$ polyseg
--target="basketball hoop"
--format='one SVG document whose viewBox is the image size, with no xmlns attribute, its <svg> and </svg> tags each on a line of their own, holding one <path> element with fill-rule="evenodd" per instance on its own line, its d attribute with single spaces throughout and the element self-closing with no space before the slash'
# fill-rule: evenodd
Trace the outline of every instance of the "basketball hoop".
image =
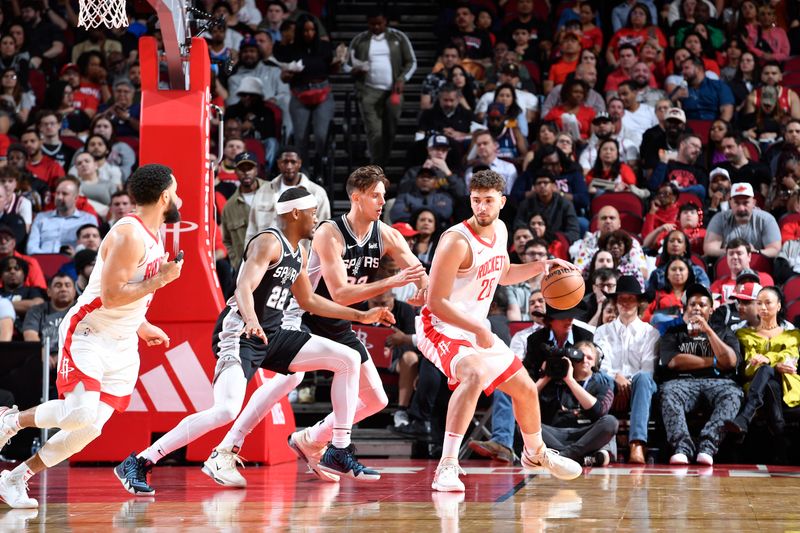
<svg viewBox="0 0 800 533">
<path fill-rule="evenodd" d="M 78 26 L 89 29 L 98 27 L 102 25 L 108 28 L 116 28 L 127 27 L 129 24 L 126 13 L 125 4 L 125 0 L 79 0 L 79 8 L 80 6 Z"/>
</svg>

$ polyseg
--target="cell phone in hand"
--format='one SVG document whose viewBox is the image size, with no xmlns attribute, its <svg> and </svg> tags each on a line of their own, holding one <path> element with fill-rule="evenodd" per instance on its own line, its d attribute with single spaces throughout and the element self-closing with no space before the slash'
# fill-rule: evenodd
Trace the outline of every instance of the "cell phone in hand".
<svg viewBox="0 0 800 533">
<path fill-rule="evenodd" d="M 178 253 L 173 260 L 176 263 L 178 263 L 183 260 L 184 254 L 184 253 L 182 250 L 178 252 Z"/>
</svg>

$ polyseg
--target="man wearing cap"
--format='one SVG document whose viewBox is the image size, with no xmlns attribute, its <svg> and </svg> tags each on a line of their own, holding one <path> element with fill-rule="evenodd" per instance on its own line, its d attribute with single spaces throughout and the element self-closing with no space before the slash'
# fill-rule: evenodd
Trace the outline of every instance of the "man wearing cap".
<svg viewBox="0 0 800 533">
<path fill-rule="evenodd" d="M 47 286 L 46 280 L 40 265 L 36 259 L 18 252 L 16 248 L 17 241 L 13 230 L 7 226 L 0 226 L 0 260 L 10 257 L 16 257 L 21 259 L 28 263 L 28 274 L 24 281 L 24 285 L 36 287 L 45 290 Z"/>
<path fill-rule="evenodd" d="M 599 114 L 606 111 L 606 104 L 603 96 L 594 89 L 597 82 L 597 70 L 595 66 L 584 63 L 579 63 L 574 72 L 566 77 L 569 80 L 573 78 L 584 81 L 590 87 L 586 97 L 585 105 L 592 107 L 598 115 Z M 561 91 L 563 84 L 558 84 L 548 94 L 542 107 L 541 115 L 545 116 L 555 107 L 562 104 Z"/>
<path fill-rule="evenodd" d="M 758 278 L 756 273 L 750 270 L 744 270 L 737 278 L 737 283 L 731 294 L 731 302 L 717 307 L 712 314 L 708 322 L 714 329 L 725 328 L 730 328 L 734 333 L 739 329 L 746 327 L 754 329 L 758 326 L 760 320 L 756 303 L 758 293 L 763 286 L 757 282 Z M 786 322 L 788 329 L 795 329 L 790 323 Z"/>
<path fill-rule="evenodd" d="M 416 185 L 416 177 L 419 170 L 423 167 L 432 169 L 437 175 L 439 191 L 449 193 L 455 202 L 466 197 L 466 186 L 462 177 L 450 169 L 459 163 L 450 152 L 450 142 L 444 134 L 434 133 L 427 139 L 427 157 L 422 165 L 409 167 L 401 179 L 398 188 L 398 194 L 411 191 Z"/>
<path fill-rule="evenodd" d="M 81 77 L 78 65 L 74 63 L 68 63 L 63 66 L 60 71 L 60 79 L 67 82 L 73 90 L 73 107 L 84 112 L 92 119 L 97 112 L 100 102 L 96 96 L 88 92 L 82 92 L 79 90 L 81 82 Z"/>
<path fill-rule="evenodd" d="M 230 106 L 239 102 L 240 98 L 238 92 L 244 79 L 248 77 L 255 77 L 262 83 L 262 99 L 271 101 L 280 107 L 285 118 L 288 112 L 288 102 L 290 98 L 290 93 L 288 85 L 280 79 L 280 69 L 265 63 L 269 58 L 264 56 L 256 38 L 248 36 L 242 40 L 239 49 L 239 60 L 232 75 L 228 79 L 227 87 L 229 95 L 225 103 Z"/>
<path fill-rule="evenodd" d="M 256 158 L 251 152 L 246 151 L 237 155 L 234 161 L 236 174 L 240 185 L 226 203 L 222 213 L 222 220 L 221 227 L 223 235 L 223 243 L 228 253 L 228 257 L 234 270 L 238 270 L 244 248 L 250 211 L 256 196 L 256 192 L 265 182 L 258 178 L 258 166 Z"/>
<path fill-rule="evenodd" d="M 647 439 L 647 431 L 652 398 L 657 389 L 653 376 L 657 359 L 656 346 L 659 339 L 658 330 L 639 319 L 638 306 L 645 298 L 645 293 L 635 277 L 625 275 L 617 280 L 616 290 L 605 295 L 612 299 L 619 316 L 610 323 L 597 326 L 593 341 L 602 348 L 604 356 L 600 367 L 615 380 L 615 396 L 622 397 L 630 407 L 630 419 L 629 436 L 630 452 L 629 463 L 644 464 Z"/>
<path fill-rule="evenodd" d="M 396 222 L 391 225 L 391 227 L 397 230 L 406 240 L 409 246 L 409 248 L 413 249 L 413 244 L 414 238 L 420 233 L 414 229 L 408 222 Z"/>
<path fill-rule="evenodd" d="M 308 176 L 301 172 L 302 161 L 296 147 L 286 146 L 278 153 L 277 164 L 280 174 L 271 180 L 261 185 L 256 192 L 249 215 L 244 243 L 260 232 L 275 225 L 277 215 L 275 209 L 275 202 L 284 191 L 292 187 L 300 187 L 305 189 L 313 195 L 317 202 L 317 209 L 316 213 L 319 220 L 327 220 L 331 213 L 327 191 L 322 187 L 311 180 Z"/>
<path fill-rule="evenodd" d="M 696 163 L 702 153 L 703 141 L 696 135 L 688 133 L 681 136 L 678 146 L 677 153 L 669 152 L 659 152 L 660 163 L 656 165 L 648 181 L 648 187 L 654 194 L 664 182 L 673 183 L 677 186 L 680 192 L 688 192 L 694 194 L 699 198 L 705 198 L 708 182 L 708 176 L 706 170 Z"/>
<path fill-rule="evenodd" d="M 720 143 L 721 148 L 727 160 L 720 167 L 728 171 L 731 181 L 739 183 L 749 183 L 758 187 L 759 191 L 765 198 L 768 194 L 772 178 L 769 168 L 765 165 L 757 161 L 752 161 L 748 158 L 750 153 L 745 143 L 749 143 L 744 136 L 738 133 L 730 132 L 725 134 Z"/>
<path fill-rule="evenodd" d="M 726 211 L 730 209 L 730 196 L 732 185 L 728 171 L 718 166 L 710 172 L 710 181 L 708 195 L 705 199 L 704 213 L 706 220 L 710 220 L 718 213 L 722 211 Z"/>
<path fill-rule="evenodd" d="M 507 117 L 505 105 L 499 102 L 495 102 L 489 105 L 486 117 L 486 127 L 498 144 L 498 156 L 521 167 L 528 151 L 527 137 L 528 133 L 528 123 L 523 120 L 516 120 L 516 126 L 509 126 L 507 121 L 512 121 L 515 117 Z"/>
<path fill-rule="evenodd" d="M 748 95 L 743 113 L 748 114 L 754 113 L 760 108 L 765 95 L 765 88 L 770 87 L 775 88 L 771 91 L 774 105 L 779 108 L 784 115 L 789 115 L 794 119 L 800 119 L 800 97 L 795 91 L 788 87 L 781 85 L 783 78 L 783 72 L 780 63 L 773 61 L 768 61 L 761 67 L 761 86 L 756 88 Z"/>
<path fill-rule="evenodd" d="M 712 294 L 720 296 L 723 303 L 731 303 L 731 295 L 735 285 L 742 282 L 740 278 L 745 274 L 753 276 L 755 281 L 759 282 L 763 286 L 769 286 L 774 285 L 774 281 L 770 274 L 763 272 L 756 272 L 750 268 L 750 264 L 752 252 L 751 244 L 745 238 L 734 238 L 726 242 L 725 259 L 729 271 L 728 275 L 721 277 L 714 281 L 710 287 Z"/>
<path fill-rule="evenodd" d="M 678 86 L 669 97 L 674 101 L 680 101 L 688 120 L 714 120 L 718 118 L 727 121 L 732 121 L 734 106 L 734 99 L 730 87 L 724 82 L 720 80 L 713 80 L 706 76 L 703 59 L 692 55 L 681 64 L 681 70 L 688 87 Z"/>
<path fill-rule="evenodd" d="M 672 326 L 666 331 L 659 344 L 659 358 L 663 369 L 660 401 L 662 416 L 668 442 L 673 452 L 669 464 L 685 465 L 693 460 L 699 464 L 711 466 L 723 436 L 723 421 L 732 419 L 739 411 L 743 396 L 742 390 L 734 380 L 741 359 L 739 341 L 730 329 L 714 329 L 708 323 L 713 307 L 713 299 L 708 289 L 696 283 L 686 288 L 683 324 Z M 703 397 L 711 410 L 710 416 L 700 433 L 697 447 L 689 431 L 686 419 L 688 413 L 694 410 Z"/>
<path fill-rule="evenodd" d="M 517 105 L 525 112 L 525 119 L 528 123 L 537 121 L 539 114 L 539 105 L 538 98 L 532 93 L 521 88 L 520 75 L 519 67 L 515 63 L 504 62 L 500 69 L 498 79 L 497 85 L 508 83 L 514 87 Z M 478 122 L 482 122 L 490 104 L 494 101 L 495 95 L 495 91 L 488 91 L 480 97 L 475 107 L 476 118 Z"/>
<path fill-rule="evenodd" d="M 581 341 L 593 341 L 593 333 L 583 321 L 576 323 L 577 319 L 585 314 L 585 309 L 582 303 L 577 306 L 567 310 L 559 310 L 547 305 L 544 312 L 535 311 L 531 313 L 533 317 L 541 317 L 544 321 L 544 327 L 530 335 L 527 340 L 523 362 L 529 373 L 534 380 L 538 380 L 543 375 L 543 364 L 547 356 L 547 347 L 563 348 L 567 346 L 573 346 Z"/>
<path fill-rule="evenodd" d="M 390 157 L 398 121 L 402 108 L 404 86 L 410 80 L 417 68 L 417 63 L 412 44 L 404 32 L 387 26 L 387 18 L 382 7 L 372 7 L 367 17 L 368 30 L 357 34 L 349 44 L 345 69 L 351 71 L 355 79 L 355 85 L 361 108 L 372 163 L 381 166 L 385 166 Z"/>
<path fill-rule="evenodd" d="M 277 128 L 275 113 L 264 102 L 264 91 L 262 82 L 259 78 L 252 76 L 246 76 L 242 79 L 237 91 L 239 102 L 226 108 L 226 118 L 239 118 L 242 122 L 242 138 L 252 138 L 260 140 L 264 146 L 265 152 L 265 165 L 267 169 L 271 169 L 275 159 L 275 155 L 278 149 L 278 139 L 281 133 Z"/>
<path fill-rule="evenodd" d="M 593 167 L 597 158 L 597 150 L 600 143 L 605 140 L 612 139 L 616 140 L 618 144 L 620 160 L 634 166 L 638 163 L 639 153 L 638 145 L 616 134 L 614 130 L 614 124 L 606 111 L 601 111 L 592 119 L 592 133 L 586 146 L 579 157 L 579 164 L 586 175 Z"/>
<path fill-rule="evenodd" d="M 543 83 L 543 90 L 546 95 L 557 85 L 560 85 L 566 82 L 568 74 L 574 72 L 578 64 L 581 48 L 580 37 L 572 31 L 568 31 L 563 34 L 559 46 L 561 56 L 558 61 L 551 65 L 548 74 L 548 78 Z"/>
<path fill-rule="evenodd" d="M 430 209 L 436 216 L 437 220 L 441 223 L 449 220 L 453 212 L 453 200 L 448 194 L 440 192 L 436 189 L 437 176 L 433 169 L 423 167 L 418 170 L 416 178 L 416 187 L 408 192 L 398 194 L 391 209 L 390 215 L 392 222 L 409 222 L 413 214 L 422 209 Z"/>
<path fill-rule="evenodd" d="M 719 212 L 710 220 L 704 242 L 704 252 L 706 256 L 719 257 L 727 247 L 726 243 L 737 238 L 742 239 L 764 256 L 772 258 L 776 257 L 781 247 L 781 238 L 780 229 L 777 222 L 772 214 L 757 208 L 752 185 L 748 183 L 734 183 L 731 190 L 731 210 Z"/>
</svg>

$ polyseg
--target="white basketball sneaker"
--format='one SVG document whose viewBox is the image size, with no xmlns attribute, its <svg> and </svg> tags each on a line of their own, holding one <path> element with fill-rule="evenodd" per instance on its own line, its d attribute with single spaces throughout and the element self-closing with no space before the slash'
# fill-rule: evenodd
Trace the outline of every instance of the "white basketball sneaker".
<svg viewBox="0 0 800 533">
<path fill-rule="evenodd" d="M 0 475 L 0 498 L 8 505 L 13 508 L 28 509 L 38 508 L 38 500 L 29 497 L 27 492 L 28 486 L 22 475 L 12 475 L 12 471 L 4 470 Z"/>
<path fill-rule="evenodd" d="M 327 444 L 321 446 L 310 438 L 309 434 L 310 427 L 306 429 L 292 433 L 288 440 L 289 447 L 294 451 L 297 456 L 307 464 L 310 471 L 321 480 L 329 482 L 339 482 L 339 476 L 322 470 L 318 466 L 327 448 Z"/>
<path fill-rule="evenodd" d="M 17 406 L 10 407 L 12 408 L 4 407 L 0 407 L 0 449 L 2 449 L 8 442 L 20 429 L 13 420 L 19 413 Z"/>
<path fill-rule="evenodd" d="M 456 461 L 449 461 L 444 463 L 440 463 L 437 468 L 435 474 L 431 487 L 435 490 L 441 492 L 465 492 L 465 487 L 463 483 L 459 478 L 459 475 L 466 475 Z"/>
<path fill-rule="evenodd" d="M 246 480 L 240 473 L 237 468 L 237 463 L 243 467 L 245 466 L 242 458 L 236 453 L 240 450 L 235 446 L 232 450 L 214 449 L 209 457 L 203 464 L 202 471 L 220 485 L 239 488 L 245 488 L 247 484 Z"/>
<path fill-rule="evenodd" d="M 552 450 L 543 445 L 543 451 L 537 454 L 533 454 L 524 448 L 521 460 L 522 467 L 527 469 L 544 468 L 552 475 L 557 478 L 563 480 L 571 480 L 580 476 L 582 472 L 582 468 L 576 461 L 560 455 L 558 451 Z"/>
</svg>

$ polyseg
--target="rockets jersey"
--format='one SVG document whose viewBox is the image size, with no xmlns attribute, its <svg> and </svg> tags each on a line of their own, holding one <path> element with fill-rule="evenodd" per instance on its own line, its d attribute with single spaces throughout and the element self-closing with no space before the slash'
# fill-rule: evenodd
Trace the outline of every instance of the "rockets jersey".
<svg viewBox="0 0 800 533">
<path fill-rule="evenodd" d="M 125 338 L 136 335 L 136 332 L 145 319 L 145 315 L 153 297 L 153 292 L 126 305 L 109 309 L 102 305 L 101 296 L 101 278 L 105 267 L 102 255 L 104 240 L 97 254 L 95 266 L 84 291 L 78 298 L 76 303 L 62 321 L 65 326 L 75 320 L 75 325 L 82 322 L 95 332 L 109 335 L 116 338 Z M 131 214 L 123 217 L 111 227 L 110 233 L 125 225 L 133 226 L 145 247 L 145 254 L 128 283 L 136 283 L 152 277 L 159 272 L 165 253 L 160 234 L 153 234 L 136 214 Z"/>
<path fill-rule="evenodd" d="M 374 222 L 363 241 L 358 241 L 344 214 L 333 219 L 321 222 L 334 225 L 342 237 L 343 241 L 342 257 L 347 273 L 348 283 L 357 284 L 369 283 L 375 280 L 383 253 L 383 245 L 381 235 L 381 221 Z M 308 267 L 309 278 L 315 293 L 328 299 L 332 299 L 323 277 L 319 257 L 311 250 Z M 320 317 L 309 313 L 304 317 L 329 331 L 349 330 L 351 326 L 350 321 Z M 303 312 L 294 301 L 290 312 L 296 322 Z"/>
<path fill-rule="evenodd" d="M 268 233 L 275 235 L 281 244 L 281 259 L 274 264 L 270 265 L 253 293 L 254 308 L 261 327 L 268 336 L 274 333 L 281 327 L 285 312 L 292 300 L 291 287 L 301 272 L 302 266 L 302 254 L 299 246 L 294 251 L 279 228 L 268 228 L 252 238 L 245 246 L 242 263 L 246 263 L 248 259 L 247 253 L 250 243 L 261 234 Z M 238 314 L 238 307 L 235 296 L 231 296 L 227 303 L 231 310 Z M 239 330 L 243 324 L 243 319 L 241 325 L 237 324 Z M 243 270 L 240 266 L 239 276 Z"/>
<path fill-rule="evenodd" d="M 458 232 L 465 237 L 471 249 L 472 263 L 467 269 L 458 271 L 448 300 L 464 313 L 479 320 L 486 319 L 499 281 L 509 261 L 507 249 L 507 230 L 504 224 L 498 219 L 493 224 L 495 233 L 493 241 L 488 242 L 476 234 L 466 221 L 449 228 L 445 233 L 452 232 Z M 430 313 L 426 305 L 421 312 Z"/>
</svg>

